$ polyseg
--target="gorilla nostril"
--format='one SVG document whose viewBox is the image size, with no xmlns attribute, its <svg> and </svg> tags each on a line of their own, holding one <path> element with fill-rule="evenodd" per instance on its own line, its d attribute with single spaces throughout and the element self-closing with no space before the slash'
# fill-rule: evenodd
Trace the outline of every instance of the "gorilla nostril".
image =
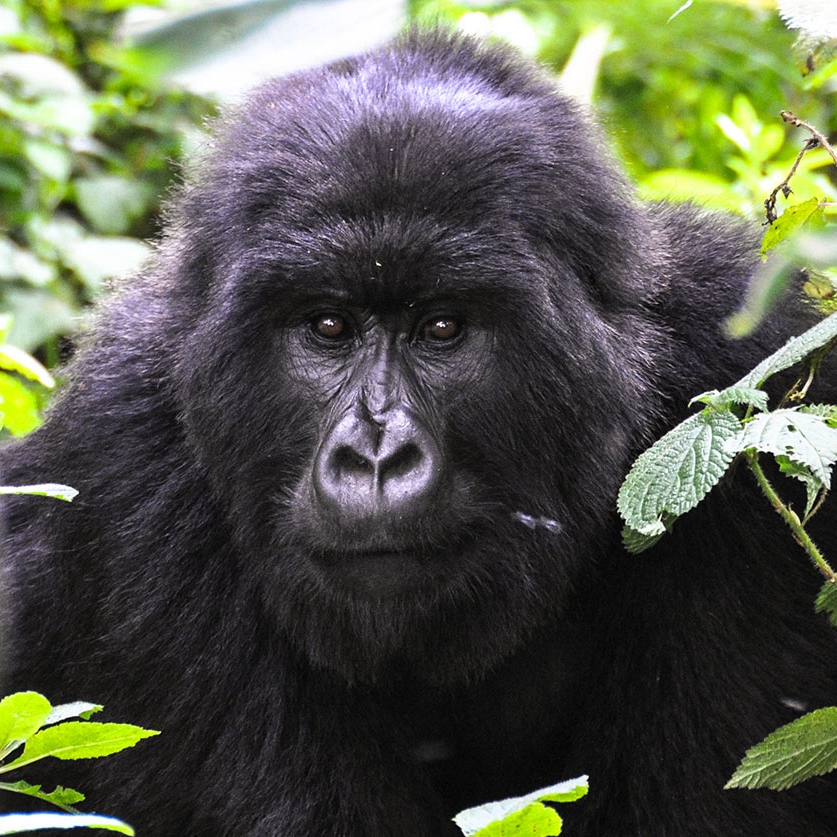
<svg viewBox="0 0 837 837">
<path fill-rule="evenodd" d="M 328 464 L 333 474 L 339 479 L 341 475 L 354 474 L 373 474 L 375 469 L 374 464 L 350 445 L 339 445 L 330 456 Z"/>
<path fill-rule="evenodd" d="M 414 443 L 407 443 L 382 460 L 379 466 L 379 480 L 382 488 L 387 481 L 407 478 L 414 472 L 418 471 L 424 457 L 418 445 Z"/>
<path fill-rule="evenodd" d="M 413 417 L 402 409 L 393 411 L 384 425 L 371 423 L 355 413 L 350 413 L 340 419 L 330 432 L 315 461 L 312 476 L 315 495 L 322 509 L 336 515 L 345 522 L 377 519 L 382 515 L 396 511 L 402 516 L 419 514 L 440 483 L 440 454 L 433 438 Z"/>
</svg>

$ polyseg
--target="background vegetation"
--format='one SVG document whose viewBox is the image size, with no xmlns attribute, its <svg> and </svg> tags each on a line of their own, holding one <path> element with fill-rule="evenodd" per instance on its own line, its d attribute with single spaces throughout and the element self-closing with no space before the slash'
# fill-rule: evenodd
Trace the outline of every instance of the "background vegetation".
<svg viewBox="0 0 837 837">
<path fill-rule="evenodd" d="M 170 25 L 145 33 L 140 46 L 119 39 L 124 12 L 143 4 L 133 0 L 7 0 L 0 19 L 0 309 L 13 317 L 8 342 L 34 353 L 49 367 L 59 360 L 67 339 L 84 327 L 83 310 L 108 278 L 136 269 L 157 231 L 161 202 L 177 172 L 190 138 L 214 108 L 213 100 L 179 89 L 159 71 L 176 63 L 178 44 L 191 43 L 190 58 L 198 60 L 208 30 L 230 25 L 232 5 L 214 4 L 208 13 L 179 20 L 175 38 Z M 616 150 L 645 197 L 698 200 L 757 218 L 766 195 L 786 174 L 803 139 L 780 121 L 779 110 L 789 109 L 827 134 L 837 131 L 836 78 L 829 72 L 802 73 L 807 59 L 826 66 L 829 56 L 793 48 L 795 34 L 787 29 L 768 0 L 716 2 L 699 0 L 678 13 L 679 0 L 635 0 L 629 4 L 602 0 L 534 0 L 481 4 L 432 0 L 410 0 L 408 17 L 426 22 L 444 21 L 471 31 L 507 38 L 564 73 L 564 83 L 577 95 L 589 99 L 608 130 Z M 807 154 L 793 186 L 796 197 L 831 197 L 835 189 L 826 177 L 827 154 Z M 272 0 L 252 0 L 245 4 L 247 26 L 262 25 L 281 5 Z"/>
</svg>

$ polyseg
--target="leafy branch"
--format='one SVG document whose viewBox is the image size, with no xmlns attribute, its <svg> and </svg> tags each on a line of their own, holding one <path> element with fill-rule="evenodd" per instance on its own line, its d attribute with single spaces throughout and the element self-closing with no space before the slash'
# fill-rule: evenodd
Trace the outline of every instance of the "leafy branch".
<svg viewBox="0 0 837 837">
<path fill-rule="evenodd" d="M 35 692 L 18 692 L 0 700 L 0 776 L 50 757 L 62 760 L 72 760 L 104 757 L 134 746 L 141 740 L 160 733 L 129 724 L 99 723 L 88 720 L 103 707 L 79 701 L 53 707 L 43 695 Z M 0 814 L 0 836 L 43 829 L 64 829 L 80 827 L 100 828 L 130 835 L 135 834 L 129 825 L 110 817 L 80 814 L 74 806 L 85 799 L 83 794 L 71 788 L 58 787 L 48 793 L 40 786 L 23 781 L 9 782 L 0 780 L 0 789 L 34 798 L 55 806 L 66 813 Z"/>
<path fill-rule="evenodd" d="M 830 486 L 833 466 L 837 459 L 837 406 L 802 404 L 825 356 L 837 346 L 837 314 L 832 314 L 779 349 L 729 388 L 699 394 L 693 401 L 705 407 L 670 431 L 639 457 L 622 485 L 617 506 L 625 522 L 623 540 L 627 549 L 636 554 L 653 545 L 672 527 L 678 517 L 695 507 L 727 472 L 736 456 L 742 455 L 763 494 L 790 529 L 794 537 L 826 581 L 817 600 L 816 609 L 826 613 L 837 628 L 837 575 L 805 528 L 822 505 Z M 748 751 L 726 787 L 783 789 L 811 777 L 837 769 L 837 707 L 827 707 L 809 713 L 775 731 Z M 800 515 L 781 497 L 761 467 L 760 454 L 772 454 L 782 474 L 802 482 L 806 490 L 805 511 Z M 805 365 L 801 375 L 775 409 L 771 410 L 764 385 L 773 375 L 800 363 Z"/>
<path fill-rule="evenodd" d="M 638 458 L 623 484 L 618 497 L 618 509 L 626 524 L 622 535 L 627 548 L 636 554 L 653 545 L 674 523 L 676 519 L 696 506 L 726 473 L 736 455 L 742 454 L 771 505 L 787 522 L 813 562 L 829 581 L 837 581 L 837 576 L 804 530 L 803 520 L 808 523 L 830 487 L 831 469 L 837 458 L 837 407 L 826 405 L 783 406 L 807 393 L 808 379 L 821 362 L 823 349 L 830 350 L 837 339 L 837 315 L 832 315 L 789 342 L 730 387 L 701 394 L 692 401 L 705 407 L 670 431 Z M 759 452 L 774 454 L 782 472 L 805 483 L 808 502 L 802 520 L 778 495 L 759 464 Z M 807 359 L 808 370 L 776 410 L 768 410 L 768 394 L 762 387 L 770 377 Z"/>
</svg>

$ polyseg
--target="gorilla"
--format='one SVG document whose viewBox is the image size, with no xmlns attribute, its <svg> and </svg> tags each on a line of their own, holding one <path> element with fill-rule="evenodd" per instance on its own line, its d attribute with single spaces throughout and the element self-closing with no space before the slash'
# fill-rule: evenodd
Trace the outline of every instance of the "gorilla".
<svg viewBox="0 0 837 837">
<path fill-rule="evenodd" d="M 73 504 L 20 496 L 6 505 L 4 690 L 38 689 L 55 702 L 83 699 L 104 703 L 107 717 L 162 730 L 162 735 L 103 762 L 40 764 L 29 779 L 82 787 L 90 809 L 121 816 L 146 835 L 279 835 L 283 837 L 438 837 L 459 833 L 450 818 L 463 807 L 527 792 L 586 772 L 592 778 L 589 797 L 562 809 L 568 834 L 586 837 L 725 835 L 833 837 L 837 830 L 837 794 L 827 777 L 782 793 L 722 789 L 747 747 L 802 711 L 837 702 L 837 668 L 832 630 L 812 612 L 819 579 L 742 468 L 648 553 L 630 557 L 621 546 L 615 495 L 636 454 L 687 414 L 690 396 L 731 383 L 812 318 L 793 298 L 745 342 L 728 342 L 720 324 L 738 305 L 759 258 L 748 226 L 689 207 L 640 204 L 619 174 L 588 121 L 542 71 L 506 48 L 447 33 L 410 31 L 380 50 L 265 84 L 221 121 L 197 171 L 173 201 L 162 242 L 144 272 L 119 286 L 104 307 L 43 427 L 2 453 L 4 483 L 64 482 L 81 492 Z M 833 506 L 823 509 L 815 535 L 825 551 L 837 551 Z"/>
</svg>

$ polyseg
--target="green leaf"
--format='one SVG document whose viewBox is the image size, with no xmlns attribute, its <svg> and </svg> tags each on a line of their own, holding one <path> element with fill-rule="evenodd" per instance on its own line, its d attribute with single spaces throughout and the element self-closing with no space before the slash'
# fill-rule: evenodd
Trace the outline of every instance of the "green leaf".
<svg viewBox="0 0 837 837">
<path fill-rule="evenodd" d="M 625 548 L 630 554 L 637 554 L 646 550 L 654 546 L 662 537 L 667 531 L 664 525 L 660 522 L 659 527 L 663 531 L 656 531 L 646 534 L 635 530 L 628 526 L 624 526 L 622 530 L 622 541 Z"/>
<path fill-rule="evenodd" d="M 158 735 L 159 731 L 147 730 L 134 725 L 77 721 L 70 721 L 40 730 L 28 740 L 21 755 L 12 762 L 0 768 L 0 772 L 5 772 L 47 757 L 53 757 L 62 760 L 74 760 L 107 756 L 134 746 L 142 739 Z"/>
<path fill-rule="evenodd" d="M 716 390 L 707 391 L 693 398 L 688 406 L 698 403 L 703 403 L 715 409 L 724 409 L 734 404 L 752 406 L 759 410 L 767 410 L 769 398 L 768 394 L 762 390 L 750 387 L 732 386 L 720 391 Z"/>
<path fill-rule="evenodd" d="M 821 228 L 825 226 L 825 217 L 818 198 L 813 197 L 808 200 L 789 206 L 767 230 L 763 238 L 760 253 L 764 255 L 794 234 L 805 225 L 809 223 L 816 227 Z"/>
<path fill-rule="evenodd" d="M 821 588 L 815 603 L 815 609 L 817 613 L 826 613 L 832 625 L 837 629 L 837 582 L 826 581 Z"/>
<path fill-rule="evenodd" d="M 768 788 L 776 790 L 783 790 L 814 776 L 825 774 L 837 767 L 837 707 L 827 707 L 807 714 L 776 730 L 758 744 L 748 750 L 743 760 L 725 787 L 730 788 Z"/>
<path fill-rule="evenodd" d="M 16 372 L 31 380 L 36 381 L 46 388 L 54 388 L 55 380 L 45 367 L 29 354 L 14 346 L 7 344 L 0 344 L 0 368 Z"/>
<path fill-rule="evenodd" d="M 775 458 L 780 468 L 781 473 L 786 476 L 794 478 L 802 482 L 806 489 L 806 507 L 803 517 L 807 518 L 822 491 L 825 487 L 820 479 L 813 474 L 807 467 L 803 466 L 784 455 L 776 455 Z"/>
<path fill-rule="evenodd" d="M 25 795 L 44 801 L 70 812 L 74 813 L 72 806 L 84 800 L 85 796 L 77 791 L 59 786 L 53 791 L 48 793 L 43 791 L 40 785 L 33 785 L 23 781 L 12 783 L 0 783 L 0 789 Z"/>
<path fill-rule="evenodd" d="M 0 760 L 6 757 L 9 752 L 36 733 L 38 729 L 42 726 L 52 709 L 50 702 L 43 696 L 36 692 L 19 692 L 5 697 L 0 703 Z"/>
<path fill-rule="evenodd" d="M 588 780 L 585 775 L 522 796 L 489 803 L 464 810 L 455 817 L 454 821 L 467 837 L 473 837 L 478 834 L 483 837 L 483 831 L 493 824 L 520 813 L 534 803 L 543 802 L 569 803 L 581 798 L 588 792 Z M 486 834 L 497 835 L 514 833 L 510 831 L 485 831 Z M 546 832 L 534 832 L 540 834 Z"/>
<path fill-rule="evenodd" d="M 531 837 L 555 837 L 561 834 L 563 823 L 561 817 L 554 809 L 539 802 L 535 802 L 497 822 L 493 823 L 475 833 L 475 837 L 519 837 L 519 835 L 531 835 Z"/>
<path fill-rule="evenodd" d="M 0 835 L 25 833 L 37 830 L 52 829 L 69 829 L 82 827 L 109 830 L 128 835 L 135 835 L 134 830 L 127 824 L 117 819 L 98 815 L 66 814 L 53 813 L 35 813 L 31 814 L 18 814 L 0 815 Z"/>
<path fill-rule="evenodd" d="M 676 517 L 694 508 L 721 478 L 735 455 L 730 444 L 741 432 L 741 422 L 729 412 L 709 409 L 690 417 L 670 431 L 647 450 L 637 459 L 621 487 L 618 498 L 618 509 L 628 526 L 645 536 L 660 533 L 664 516 Z"/>
<path fill-rule="evenodd" d="M 38 400 L 33 392 L 23 383 L 7 373 L 0 372 L 0 411 L 3 417 L 3 424 L 14 436 L 22 436 L 34 429 L 41 423 Z"/>
<path fill-rule="evenodd" d="M 144 215 L 154 198 L 154 190 L 146 182 L 112 175 L 101 175 L 96 177 L 75 179 L 74 184 L 79 209 L 97 232 L 112 235 L 120 235 L 128 233 L 133 222 Z"/>
<path fill-rule="evenodd" d="M 43 496 L 70 502 L 78 495 L 78 491 L 72 487 L 60 484 L 34 484 L 36 485 L 12 486 L 0 486 L 0 495 L 24 495 Z"/>
<path fill-rule="evenodd" d="M 64 147 L 45 140 L 35 139 L 27 139 L 24 143 L 24 152 L 31 163 L 40 173 L 53 180 L 63 183 L 69 178 L 72 164 L 72 154 Z"/>
<path fill-rule="evenodd" d="M 794 462 L 808 469 L 826 488 L 830 487 L 831 466 L 837 459 L 837 429 L 831 426 L 826 418 L 794 408 L 786 408 L 767 413 L 761 413 L 745 424 L 743 432 L 730 442 L 729 451 L 734 454 L 750 448 L 776 455 L 784 455 Z"/>
<path fill-rule="evenodd" d="M 767 312 L 776 306 L 787 288 L 802 266 L 826 270 L 837 263 L 837 233 L 833 229 L 825 232 L 805 231 L 796 236 L 782 249 L 771 254 L 770 258 L 759 267 L 749 284 L 741 308 L 725 320 L 724 328 L 730 336 L 741 337 L 751 333 L 763 319 Z"/>
<path fill-rule="evenodd" d="M 759 389 L 769 377 L 792 366 L 805 358 L 811 353 L 824 346 L 837 336 L 837 312 L 829 316 L 798 336 L 791 339 L 782 347 L 756 366 L 753 370 L 733 385 L 734 387 L 751 388 Z"/>
<path fill-rule="evenodd" d="M 144 242 L 125 237 L 86 236 L 73 244 L 64 255 L 65 263 L 75 272 L 86 287 L 93 293 L 98 292 L 105 280 L 135 272 L 149 256 L 150 248 Z"/>
</svg>

